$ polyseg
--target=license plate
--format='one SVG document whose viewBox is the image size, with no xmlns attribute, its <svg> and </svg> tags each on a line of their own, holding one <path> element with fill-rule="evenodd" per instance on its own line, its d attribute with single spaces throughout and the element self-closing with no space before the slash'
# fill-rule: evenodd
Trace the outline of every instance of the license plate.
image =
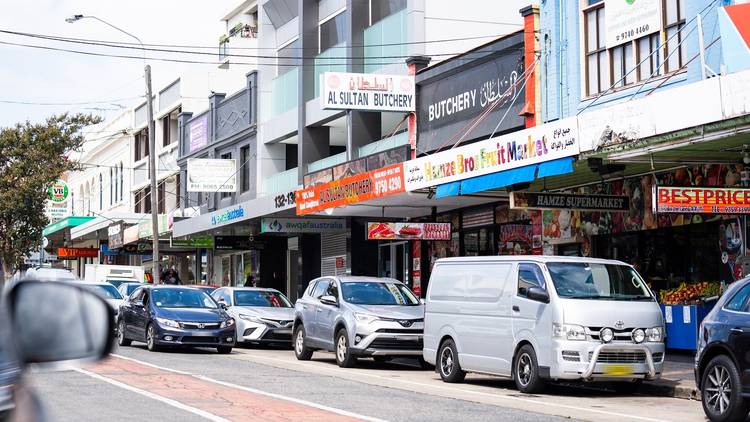
<svg viewBox="0 0 750 422">
<path fill-rule="evenodd" d="M 608 365 L 604 367 L 604 375 L 621 376 L 632 375 L 634 372 L 632 365 Z"/>
<path fill-rule="evenodd" d="M 396 340 L 403 341 L 416 341 L 420 338 L 417 336 L 401 336 L 396 338 L 398 339 Z"/>
</svg>

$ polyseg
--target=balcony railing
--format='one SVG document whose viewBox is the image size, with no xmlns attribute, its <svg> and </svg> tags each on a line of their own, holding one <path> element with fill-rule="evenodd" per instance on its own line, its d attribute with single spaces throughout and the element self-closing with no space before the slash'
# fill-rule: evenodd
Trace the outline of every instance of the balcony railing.
<svg viewBox="0 0 750 422">
<path fill-rule="evenodd" d="M 364 34 L 364 40 L 365 72 L 371 73 L 376 71 L 385 65 L 396 62 L 403 62 L 403 59 L 386 58 L 389 57 L 405 57 L 407 53 L 407 47 L 405 43 L 408 37 L 407 32 L 407 14 L 405 9 L 388 17 L 365 29 Z"/>
<path fill-rule="evenodd" d="M 329 48 L 320 54 L 315 58 L 315 84 L 314 97 L 317 98 L 320 94 L 320 75 L 325 72 L 346 72 L 346 47 L 345 49 L 346 43 L 340 43 L 330 48 Z"/>
<path fill-rule="evenodd" d="M 387 138 L 362 146 L 358 150 L 358 157 L 362 157 L 395 148 L 404 145 L 408 143 L 408 131 L 404 131 Z"/>
<path fill-rule="evenodd" d="M 313 172 L 340 164 L 346 162 L 346 152 L 343 152 L 308 164 L 307 173 Z"/>
<path fill-rule="evenodd" d="M 283 192 L 288 192 L 296 189 L 299 184 L 298 181 L 298 168 L 295 168 L 278 173 L 265 179 L 263 183 L 263 190 L 265 195 L 267 196 Z"/>
<path fill-rule="evenodd" d="M 276 116 L 297 107 L 298 103 L 298 76 L 299 68 L 295 67 L 292 69 L 287 71 L 273 80 L 273 115 Z"/>
</svg>

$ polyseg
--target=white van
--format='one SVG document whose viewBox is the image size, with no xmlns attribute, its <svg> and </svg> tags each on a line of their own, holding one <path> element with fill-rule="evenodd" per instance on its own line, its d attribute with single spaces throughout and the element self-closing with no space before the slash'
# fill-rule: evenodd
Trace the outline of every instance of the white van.
<svg viewBox="0 0 750 422">
<path fill-rule="evenodd" d="M 490 256 L 439 259 L 434 266 L 428 287 L 425 312 L 423 357 L 426 361 L 434 365 L 445 382 L 461 382 L 468 371 L 512 377 L 520 391 L 528 393 L 541 391 L 546 380 L 613 380 L 628 381 L 658 378 L 662 371 L 665 347 L 663 337 L 664 325 L 660 309 L 651 291 L 633 267 L 618 261 L 587 258 L 552 256 Z"/>
</svg>

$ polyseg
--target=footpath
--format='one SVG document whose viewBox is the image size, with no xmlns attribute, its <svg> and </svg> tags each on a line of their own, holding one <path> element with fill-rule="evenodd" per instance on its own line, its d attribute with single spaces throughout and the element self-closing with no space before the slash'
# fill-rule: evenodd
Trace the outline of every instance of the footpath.
<svg viewBox="0 0 750 422">
<path fill-rule="evenodd" d="M 662 375 L 659 380 L 648 382 L 644 382 L 638 392 L 644 394 L 698 400 L 700 400 L 700 393 L 697 388 L 694 377 L 694 358 L 692 353 L 673 351 L 667 351 Z"/>
</svg>

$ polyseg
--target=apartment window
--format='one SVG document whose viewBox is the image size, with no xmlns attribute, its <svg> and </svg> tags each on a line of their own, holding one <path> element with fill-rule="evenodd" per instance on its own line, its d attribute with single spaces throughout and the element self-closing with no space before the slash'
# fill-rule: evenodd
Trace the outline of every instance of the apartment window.
<svg viewBox="0 0 750 422">
<path fill-rule="evenodd" d="M 119 195 L 120 193 L 119 200 L 122 201 L 123 199 L 123 191 L 124 193 L 123 186 L 124 186 L 123 165 L 121 162 L 119 165 L 119 186 L 120 184 Z"/>
<path fill-rule="evenodd" d="M 400 11 L 406 9 L 406 0 L 370 0 L 370 25 L 372 25 L 383 19 Z"/>
<path fill-rule="evenodd" d="M 612 73 L 612 80 L 615 87 L 620 87 L 632 84 L 636 82 L 635 59 L 633 44 L 632 41 L 611 49 Z"/>
<path fill-rule="evenodd" d="M 659 66 L 661 58 L 661 51 L 659 47 L 660 43 L 660 39 L 659 32 L 651 35 L 640 38 L 636 41 L 637 47 L 637 63 L 639 63 L 638 76 L 638 80 L 642 81 L 658 75 L 662 72 Z"/>
<path fill-rule="evenodd" d="M 103 175 L 101 172 L 99 175 L 99 210 L 102 210 L 104 205 L 103 200 Z"/>
<path fill-rule="evenodd" d="M 231 159 L 232 157 L 231 151 L 230 153 L 226 153 L 221 155 L 220 158 L 223 159 Z M 225 198 L 230 197 L 232 193 L 230 192 L 221 192 L 221 198 Z"/>
<path fill-rule="evenodd" d="M 169 114 L 163 118 L 162 119 L 162 136 L 163 146 L 165 147 L 169 145 L 172 141 L 171 142 L 170 131 L 170 121 L 171 119 Z"/>
<path fill-rule="evenodd" d="M 144 213 L 151 213 L 152 208 L 151 207 L 151 194 L 150 187 L 147 187 L 143 189 L 143 202 L 142 204 Z"/>
<path fill-rule="evenodd" d="M 346 11 L 342 11 L 337 15 L 323 22 L 319 26 L 319 54 L 330 48 L 345 42 L 346 38 L 346 29 L 347 25 L 346 20 Z"/>
<path fill-rule="evenodd" d="M 157 188 L 157 213 L 162 214 L 166 214 L 166 203 L 165 199 L 166 195 L 166 181 L 162 181 Z"/>
<path fill-rule="evenodd" d="M 176 173 L 175 190 L 175 202 L 177 208 L 181 205 L 181 182 L 180 173 Z M 185 204 L 185 206 L 189 206 L 189 204 Z"/>
<path fill-rule="evenodd" d="M 148 128 L 145 128 L 137 133 L 135 136 L 135 149 L 134 160 L 138 161 L 149 156 Z"/>
<path fill-rule="evenodd" d="M 115 179 L 113 177 L 114 173 L 112 168 L 110 168 L 109 171 L 109 177 L 110 175 L 109 182 L 109 190 L 110 196 L 109 194 L 110 202 L 110 206 L 114 205 L 113 204 L 114 196 Z"/>
<path fill-rule="evenodd" d="M 293 70 L 297 66 L 299 65 L 299 59 L 296 58 L 303 54 L 299 48 L 300 44 L 299 39 L 297 39 L 282 47 L 277 50 L 277 76 L 280 76 Z"/>
<path fill-rule="evenodd" d="M 682 31 L 685 25 L 685 11 L 684 0 L 664 0 L 662 7 L 666 40 L 666 49 L 665 53 L 666 65 L 666 72 L 673 72 L 679 70 L 685 62 L 687 58 L 686 51 L 687 43 L 679 44 L 687 34 Z"/>
<path fill-rule="evenodd" d="M 247 192 L 250 188 L 250 167 L 249 163 L 250 155 L 250 150 L 249 146 L 245 146 L 240 149 L 240 161 L 239 165 L 241 166 L 241 192 Z"/>
<path fill-rule="evenodd" d="M 591 9 L 585 11 L 585 29 L 586 73 L 587 77 L 586 86 L 586 91 L 588 95 L 593 95 L 607 89 L 610 85 L 609 78 L 608 53 L 606 49 L 605 40 L 604 9 L 601 4 Z"/>
</svg>

